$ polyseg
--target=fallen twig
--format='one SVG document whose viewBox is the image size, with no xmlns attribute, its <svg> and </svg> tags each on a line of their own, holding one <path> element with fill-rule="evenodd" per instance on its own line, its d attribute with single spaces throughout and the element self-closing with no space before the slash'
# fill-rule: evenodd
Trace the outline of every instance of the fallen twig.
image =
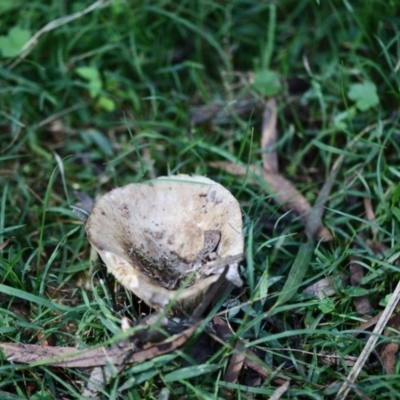
<svg viewBox="0 0 400 400">
<path fill-rule="evenodd" d="M 198 323 L 179 334 L 157 344 L 146 344 L 139 350 L 132 348 L 132 344 L 124 343 L 119 344 L 109 347 L 102 347 L 94 349 L 80 350 L 74 347 L 55 347 L 25 344 L 11 343 L 1 343 L 0 347 L 8 361 L 19 363 L 25 363 L 35 365 L 47 365 L 72 368 L 105 366 L 108 362 L 117 365 L 142 362 L 152 358 L 172 351 L 183 345 L 191 336 L 200 324 Z M 126 352 L 132 350 L 134 350 L 128 359 L 126 357 Z"/>
</svg>

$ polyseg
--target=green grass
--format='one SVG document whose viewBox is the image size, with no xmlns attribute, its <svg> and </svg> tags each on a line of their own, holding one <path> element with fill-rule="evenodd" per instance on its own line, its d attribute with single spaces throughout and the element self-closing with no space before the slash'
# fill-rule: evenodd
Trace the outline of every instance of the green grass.
<svg viewBox="0 0 400 400">
<path fill-rule="evenodd" d="M 122 315 L 136 320 L 144 308 L 99 268 L 89 277 L 90 249 L 84 230 L 69 208 L 76 202 L 75 189 L 96 198 L 112 188 L 169 174 L 184 173 L 205 175 L 225 185 L 240 201 L 244 218 L 247 262 L 242 271 L 246 291 L 235 290 L 221 307 L 233 328 L 273 374 L 292 381 L 285 399 L 332 399 L 350 370 L 343 357 L 360 355 L 369 335 L 351 335 L 362 319 L 354 308 L 355 295 L 367 293 L 375 316 L 382 310 L 400 277 L 397 261 L 400 251 L 400 150 L 399 105 L 400 4 L 395 1 L 282 1 L 274 3 L 239 0 L 226 1 L 115 1 L 42 34 L 26 53 L 17 53 L 24 42 L 50 22 L 83 10 L 91 3 L 49 1 L 2 1 L 0 5 L 0 243 L 13 236 L 13 242 L 0 252 L 0 329 L 2 342 L 35 343 L 54 337 L 57 346 L 95 346 L 110 340 L 118 333 Z M 277 387 L 272 378 L 257 380 L 244 368 L 237 383 L 225 382 L 224 376 L 233 349 L 213 343 L 211 354 L 199 363 L 191 350 L 192 343 L 178 351 L 127 368 L 113 377 L 102 398 L 141 399 L 188 398 L 210 399 L 226 397 L 226 388 L 233 388 L 235 399 L 269 398 Z M 300 219 L 277 204 L 266 186 L 209 166 L 210 162 L 225 161 L 260 165 L 261 113 L 256 103 L 262 95 L 275 94 L 278 104 L 278 153 L 280 170 L 313 205 L 338 156 L 345 156 L 328 198 L 322 222 L 334 235 L 334 241 L 312 243 L 309 268 L 296 261 L 305 274 L 298 283 L 290 271 L 300 248 L 307 248 L 305 229 Z M 79 398 L 86 371 L 14 364 L 3 359 L 0 366 L 0 397 L 39 399 Z M 398 398 L 400 362 L 396 360 L 394 374 L 388 375 L 376 354 L 362 372 L 355 386 L 372 399 Z M 355 254 L 366 269 L 362 292 L 340 281 L 339 274 L 349 274 L 349 261 Z M 306 297 L 301 290 L 324 277 L 334 277 L 336 294 L 322 300 Z M 195 107 L 229 104 L 225 117 L 195 125 L 190 123 Z M 248 97 L 256 100 L 253 110 L 241 116 L 231 102 Z M 337 366 L 323 364 L 317 355 L 323 351 L 335 352 L 340 358 Z M 370 199 L 377 219 L 372 223 L 366 220 L 363 198 Z M 245 83 L 249 72 L 268 85 L 254 87 Z M 294 284 L 293 296 L 280 295 L 288 277 Z M 367 239 L 387 246 L 385 253 L 375 253 Z M 364 129 L 366 133 L 349 149 L 348 144 Z M 391 341 L 399 343 L 396 328 Z M 389 340 L 381 337 L 378 346 Z"/>
</svg>

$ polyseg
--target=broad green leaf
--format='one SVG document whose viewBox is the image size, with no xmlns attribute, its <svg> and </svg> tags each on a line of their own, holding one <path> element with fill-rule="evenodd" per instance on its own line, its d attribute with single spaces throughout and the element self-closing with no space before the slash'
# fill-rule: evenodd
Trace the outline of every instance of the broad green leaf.
<svg viewBox="0 0 400 400">
<path fill-rule="evenodd" d="M 348 92 L 348 96 L 351 100 L 355 101 L 357 108 L 361 111 L 365 111 L 379 104 L 379 99 L 377 93 L 377 89 L 374 83 L 369 81 L 361 83 L 357 83 L 350 85 L 350 88 Z"/>
<path fill-rule="evenodd" d="M 328 314 L 334 311 L 336 306 L 335 307 L 335 303 L 332 299 L 326 298 L 322 300 L 321 301 L 318 305 L 318 307 L 324 314 Z"/>
<path fill-rule="evenodd" d="M 268 288 L 283 278 L 284 277 L 280 276 L 271 277 L 270 278 L 268 269 L 266 269 L 263 273 L 259 281 L 255 290 L 255 298 L 259 298 L 259 300 L 263 306 L 266 300 L 267 300 Z"/>
<path fill-rule="evenodd" d="M 17 56 L 21 50 L 23 46 L 29 39 L 31 35 L 30 31 L 26 29 L 21 28 L 17 26 L 15 26 L 9 30 L 8 35 L 4 36 L 0 36 L 0 49 L 3 57 L 8 58 Z"/>
<path fill-rule="evenodd" d="M 393 294 L 394 293 L 389 293 L 391 294 L 387 294 L 384 298 L 380 300 L 379 305 L 383 307 L 386 307 L 390 300 Z"/>
<path fill-rule="evenodd" d="M 97 103 L 99 106 L 100 107 L 106 111 L 111 112 L 113 112 L 114 111 L 116 107 L 115 102 L 111 99 L 107 97 L 103 96 L 101 96 L 98 101 Z"/>
<path fill-rule="evenodd" d="M 255 90 L 263 96 L 267 97 L 272 96 L 276 94 L 280 91 L 281 87 L 278 74 L 272 71 L 268 70 L 264 70 L 262 71 L 258 71 L 254 76 L 254 83 L 253 85 Z"/>
<path fill-rule="evenodd" d="M 288 277 L 282 290 L 281 291 L 276 304 L 277 305 L 283 304 L 291 299 L 294 295 L 301 284 L 308 269 L 310 263 L 314 248 L 314 241 L 308 241 L 300 246 L 298 253 L 290 270 Z"/>
</svg>

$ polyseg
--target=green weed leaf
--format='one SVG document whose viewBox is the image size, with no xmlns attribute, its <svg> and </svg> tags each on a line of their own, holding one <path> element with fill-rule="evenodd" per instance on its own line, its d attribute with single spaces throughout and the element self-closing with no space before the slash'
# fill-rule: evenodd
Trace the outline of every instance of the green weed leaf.
<svg viewBox="0 0 400 400">
<path fill-rule="evenodd" d="M 102 88 L 102 82 L 99 70 L 97 68 L 93 67 L 79 67 L 75 69 L 75 71 L 80 77 L 88 81 L 90 89 L 90 96 L 93 98 L 97 96 Z"/>
<path fill-rule="evenodd" d="M 262 70 L 255 73 L 253 86 L 256 91 L 263 96 L 268 97 L 272 96 L 276 94 L 280 91 L 281 87 L 278 74 L 272 71 L 268 70 Z"/>
<path fill-rule="evenodd" d="M 390 300 L 393 294 L 394 293 L 391 293 L 387 294 L 384 298 L 380 300 L 379 305 L 383 307 L 386 307 Z"/>
<path fill-rule="evenodd" d="M 93 67 L 77 67 L 75 70 L 76 73 L 81 77 L 89 81 L 99 81 L 100 79 L 100 74 L 97 68 Z"/>
<path fill-rule="evenodd" d="M 348 92 L 348 97 L 352 100 L 356 102 L 356 107 L 361 111 L 365 111 L 379 104 L 379 99 L 377 93 L 377 89 L 374 83 L 370 82 L 365 82 L 363 83 L 358 83 L 350 85 L 350 88 Z"/>
<path fill-rule="evenodd" d="M 344 290 L 345 294 L 350 297 L 358 297 L 368 295 L 370 292 L 368 290 L 361 287 L 349 287 L 348 289 Z"/>
<path fill-rule="evenodd" d="M 103 96 L 101 96 L 97 102 L 98 106 L 105 110 L 105 111 L 112 112 L 114 111 L 116 107 L 115 102 L 111 99 L 107 97 Z"/>
<path fill-rule="evenodd" d="M 15 26 L 9 30 L 8 35 L 4 36 L 0 36 L 0 48 L 3 58 L 9 58 L 17 56 L 21 50 L 23 46 L 29 39 L 31 35 L 30 31 L 26 29 L 21 28 L 17 26 Z"/>
<path fill-rule="evenodd" d="M 322 300 L 321 301 L 318 305 L 318 307 L 324 314 L 328 314 L 333 312 L 335 309 L 335 304 L 333 300 L 328 298 L 326 298 Z"/>
</svg>

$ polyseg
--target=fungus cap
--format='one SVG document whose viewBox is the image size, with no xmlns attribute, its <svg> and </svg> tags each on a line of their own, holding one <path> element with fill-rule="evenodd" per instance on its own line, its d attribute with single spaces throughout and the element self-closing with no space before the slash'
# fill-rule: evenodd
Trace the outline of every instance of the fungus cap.
<svg viewBox="0 0 400 400">
<path fill-rule="evenodd" d="M 208 178 L 200 176 L 177 175 L 169 177 L 163 177 L 144 183 L 136 183 L 115 189 L 100 198 L 93 208 L 86 224 L 87 237 L 105 263 L 109 272 L 113 274 L 119 282 L 152 307 L 162 310 L 170 304 L 175 311 L 188 312 L 194 309 L 212 284 L 217 281 L 228 265 L 226 278 L 237 286 L 241 286 L 242 282 L 238 274 L 238 264 L 233 257 L 243 253 L 242 217 L 239 204 L 232 194 L 221 185 Z"/>
</svg>

